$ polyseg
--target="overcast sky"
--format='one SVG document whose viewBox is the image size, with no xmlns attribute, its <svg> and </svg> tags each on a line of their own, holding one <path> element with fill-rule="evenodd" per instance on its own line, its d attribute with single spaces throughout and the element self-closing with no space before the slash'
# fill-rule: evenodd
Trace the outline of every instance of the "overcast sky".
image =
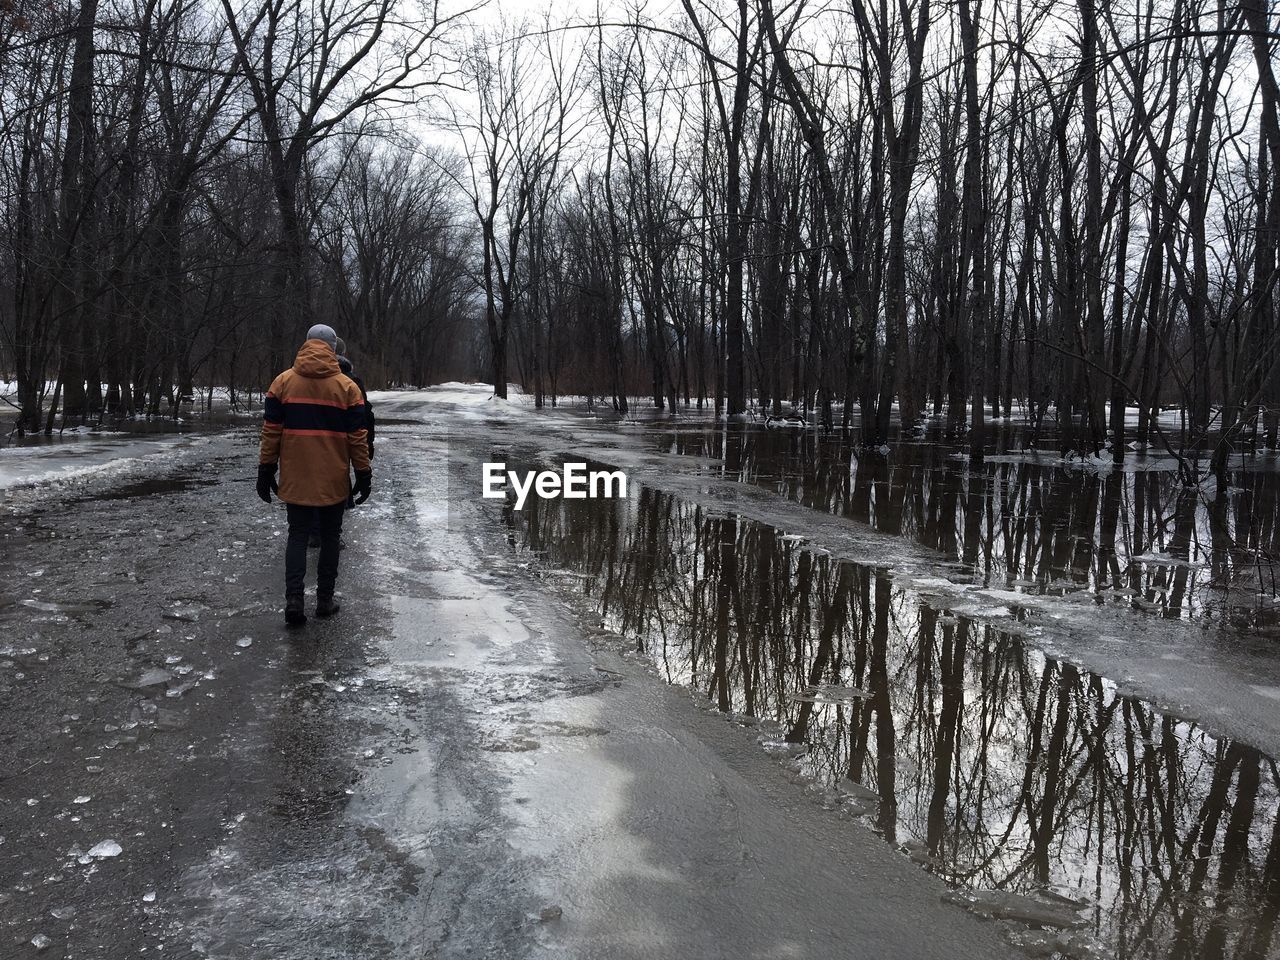
<svg viewBox="0 0 1280 960">
<path fill-rule="evenodd" d="M 548 9 L 552 10 L 553 20 L 562 21 L 577 18 L 585 14 L 594 13 L 597 6 L 597 0 L 519 0 L 488 0 L 487 4 L 475 14 L 477 21 L 495 21 L 501 18 L 511 21 L 518 21 L 522 19 L 541 20 Z M 625 9 L 627 5 L 600 0 L 599 5 L 605 11 Z"/>
</svg>

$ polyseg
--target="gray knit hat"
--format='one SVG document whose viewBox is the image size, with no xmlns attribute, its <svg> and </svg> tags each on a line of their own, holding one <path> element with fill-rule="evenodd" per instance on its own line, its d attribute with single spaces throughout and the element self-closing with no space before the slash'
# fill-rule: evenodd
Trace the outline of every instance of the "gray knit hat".
<svg viewBox="0 0 1280 960">
<path fill-rule="evenodd" d="M 315 324 L 307 331 L 306 340 L 318 339 L 324 341 L 336 352 L 336 347 L 338 339 L 337 335 L 333 328 L 324 324 Z"/>
</svg>

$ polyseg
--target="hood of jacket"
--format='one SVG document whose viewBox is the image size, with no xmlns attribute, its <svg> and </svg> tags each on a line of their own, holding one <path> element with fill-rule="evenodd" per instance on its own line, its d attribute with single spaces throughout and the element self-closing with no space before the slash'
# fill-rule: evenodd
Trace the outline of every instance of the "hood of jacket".
<svg viewBox="0 0 1280 960">
<path fill-rule="evenodd" d="M 332 347 L 321 339 L 311 339 L 304 342 L 297 354 L 292 369 L 299 375 L 311 378 L 324 378 L 338 375 L 340 370 L 336 355 Z"/>
</svg>

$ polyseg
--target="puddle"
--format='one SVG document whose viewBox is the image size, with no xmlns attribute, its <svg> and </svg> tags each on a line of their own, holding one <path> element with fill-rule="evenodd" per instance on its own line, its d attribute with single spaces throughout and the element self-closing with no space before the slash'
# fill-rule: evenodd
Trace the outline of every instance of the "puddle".
<svg viewBox="0 0 1280 960">
<path fill-rule="evenodd" d="M 776 530 L 636 485 L 628 501 L 541 501 L 522 512 L 504 511 L 513 549 L 576 576 L 549 578 L 653 661 L 666 680 L 690 686 L 751 731 L 822 804 L 864 824 L 953 887 L 962 906 L 1012 925 L 1011 937 L 1038 955 L 1132 958 L 1267 958 L 1278 953 L 1273 929 L 1280 906 L 1279 773 L 1272 758 L 1117 692 L 1115 682 L 1032 650 L 1017 634 L 1017 619 L 1004 625 L 977 620 L 921 588 L 896 584 L 884 569 L 829 558 Z M 931 512 L 935 524 L 955 529 L 953 504 Z M 1144 565 L 1144 575 L 1184 576 L 1189 568 Z"/>
<path fill-rule="evenodd" d="M 718 475 L 759 486 L 806 507 L 850 519 L 938 551 L 996 585 L 1021 580 L 1040 593 L 1058 596 L 1078 590 L 1164 618 L 1205 618 L 1250 629 L 1280 626 L 1272 519 L 1280 512 L 1280 475 L 1275 457 L 1262 457 L 1248 464 L 1236 460 L 1229 487 L 1183 488 L 1167 455 L 1129 455 L 1125 471 L 1087 470 L 1062 465 L 1051 432 L 1036 433 L 1025 424 L 992 424 L 990 454 L 980 471 L 953 457 L 954 446 L 935 428 L 925 437 L 900 438 L 886 453 L 866 450 L 854 439 L 811 431 L 771 430 L 755 425 L 698 422 L 679 425 L 647 424 L 643 434 L 651 450 L 707 462 Z"/>
</svg>

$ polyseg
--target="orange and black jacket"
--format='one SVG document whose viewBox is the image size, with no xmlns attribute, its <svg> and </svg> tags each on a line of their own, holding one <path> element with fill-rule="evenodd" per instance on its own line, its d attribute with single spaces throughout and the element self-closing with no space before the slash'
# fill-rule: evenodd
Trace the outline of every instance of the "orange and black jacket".
<svg viewBox="0 0 1280 960">
<path fill-rule="evenodd" d="M 279 496 L 283 502 L 304 506 L 330 506 L 346 500 L 350 491 L 349 474 L 351 467 L 360 472 L 370 468 L 366 429 L 366 412 L 359 387 L 340 371 L 335 353 L 323 340 L 307 340 L 298 353 L 293 366 L 275 378 L 266 396 L 260 447 L 260 464 L 280 463 Z"/>
</svg>

